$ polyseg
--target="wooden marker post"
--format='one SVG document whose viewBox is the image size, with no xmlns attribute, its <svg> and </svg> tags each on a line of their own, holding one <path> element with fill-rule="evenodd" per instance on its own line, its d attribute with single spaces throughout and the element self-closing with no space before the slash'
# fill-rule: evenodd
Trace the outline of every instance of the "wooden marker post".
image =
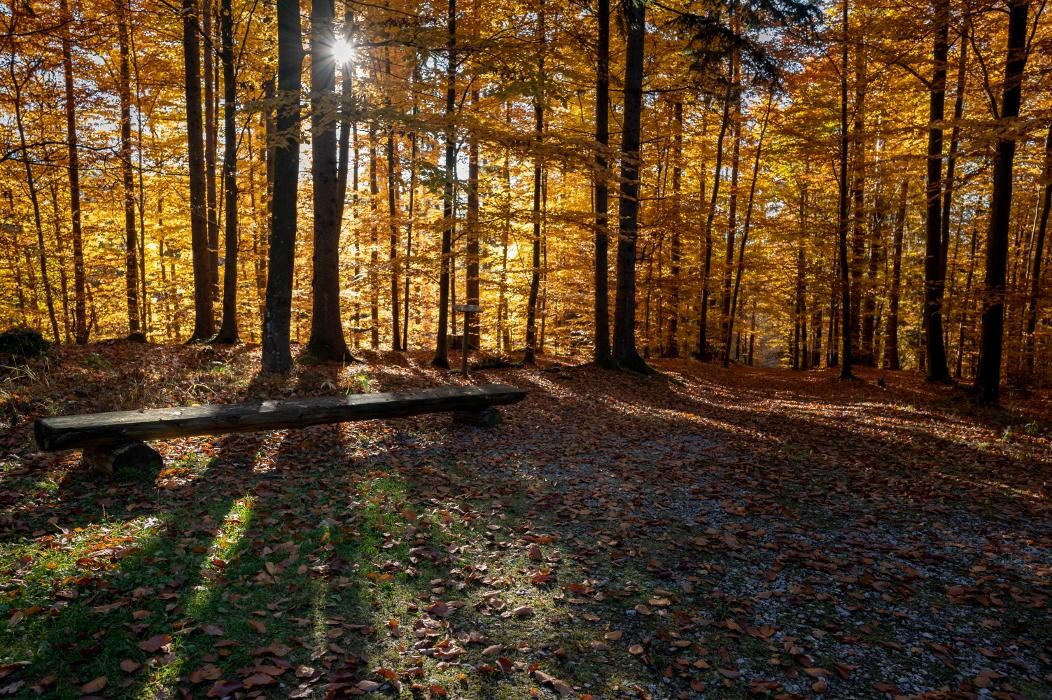
<svg viewBox="0 0 1052 700">
<path fill-rule="evenodd" d="M 481 312 L 481 307 L 477 305 L 458 304 L 454 307 L 455 311 L 459 312 L 463 314 L 463 326 L 461 342 L 462 355 L 461 362 L 461 372 L 464 377 L 469 377 L 468 364 L 468 359 L 469 345 L 468 341 L 469 331 L 469 314 L 476 314 Z"/>
</svg>

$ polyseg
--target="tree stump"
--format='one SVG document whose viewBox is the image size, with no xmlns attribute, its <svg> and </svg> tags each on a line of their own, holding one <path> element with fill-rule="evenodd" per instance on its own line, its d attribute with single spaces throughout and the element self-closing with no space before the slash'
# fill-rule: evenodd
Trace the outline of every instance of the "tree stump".
<svg viewBox="0 0 1052 700">
<path fill-rule="evenodd" d="M 98 474 L 125 480 L 135 479 L 143 472 L 155 474 L 163 468 L 163 459 L 159 453 L 144 442 L 135 441 L 108 445 L 84 448 L 83 461 Z"/>
</svg>

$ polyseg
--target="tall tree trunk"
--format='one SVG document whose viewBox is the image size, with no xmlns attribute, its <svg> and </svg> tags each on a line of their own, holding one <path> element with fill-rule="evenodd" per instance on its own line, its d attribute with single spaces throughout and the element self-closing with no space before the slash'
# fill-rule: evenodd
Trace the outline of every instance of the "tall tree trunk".
<svg viewBox="0 0 1052 700">
<path fill-rule="evenodd" d="M 454 114 L 455 110 L 457 65 L 456 0 L 449 0 L 447 16 L 447 45 L 445 131 L 445 177 L 443 203 L 443 225 L 440 266 L 438 322 L 435 354 L 431 364 L 440 368 L 448 368 L 448 308 L 450 293 L 449 263 L 452 247 L 452 241 L 454 226 L 455 204 L 456 156 Z"/>
<path fill-rule="evenodd" d="M 1035 368 L 1036 341 L 1035 336 L 1038 317 L 1042 276 L 1042 266 L 1047 232 L 1052 204 L 1052 122 L 1050 124 L 1046 138 L 1042 178 L 1043 183 L 1041 199 L 1041 208 L 1033 248 L 1033 260 L 1031 272 L 1030 288 L 1026 306 L 1025 346 L 1026 367 L 1028 375 L 1033 375 Z"/>
<path fill-rule="evenodd" d="M 352 126 L 355 117 L 354 113 L 355 109 L 353 87 L 354 63 L 346 62 L 341 68 L 341 84 L 340 123 L 338 141 L 337 185 L 336 199 L 337 203 L 337 227 L 342 230 L 343 215 L 347 188 L 350 145 Z M 344 20 L 344 40 L 349 44 L 351 40 L 351 29 L 354 23 L 353 6 L 352 2 L 346 2 Z"/>
<path fill-rule="evenodd" d="M 280 139 L 274 151 L 274 177 L 262 360 L 264 372 L 288 373 L 292 363 L 289 342 L 296 228 L 299 157 L 301 68 L 303 55 L 300 33 L 300 10 L 298 0 L 277 0 L 278 40 L 278 89 L 279 107 L 277 112 L 276 131 Z"/>
<path fill-rule="evenodd" d="M 1013 184 L 1013 166 L 1016 147 L 1016 139 L 1013 122 L 1019 115 L 1021 103 L 1021 91 L 1027 55 L 1026 49 L 1028 22 L 1029 0 L 1009 0 L 1009 16 L 1003 88 L 999 118 L 1000 126 L 993 164 L 993 182 L 987 239 L 981 340 L 976 388 L 979 397 L 984 403 L 995 404 L 999 401 L 999 394 L 1003 344 L 1008 243 Z"/>
<path fill-rule="evenodd" d="M 199 15 L 196 0 L 183 0 L 183 23 L 184 79 L 186 110 L 191 220 L 191 239 L 194 277 L 195 322 L 190 341 L 201 341 L 209 339 L 214 334 L 213 301 L 206 198 L 205 151 L 202 139 L 201 74 L 198 21 Z"/>
<path fill-rule="evenodd" d="M 683 130 L 683 101 L 677 100 L 673 105 L 673 134 L 672 177 L 673 205 L 671 230 L 670 255 L 669 322 L 664 352 L 665 357 L 679 357 L 678 332 L 679 328 L 681 272 L 681 230 L 682 222 L 681 209 Z"/>
<path fill-rule="evenodd" d="M 131 99 L 128 26 L 126 0 L 116 0 L 116 8 L 118 31 L 119 63 L 120 143 L 120 149 L 125 227 L 126 297 L 129 335 L 141 333 L 139 301 L 138 231 L 136 226 L 135 193 L 132 160 L 131 131 Z"/>
<path fill-rule="evenodd" d="M 958 380 L 962 378 L 965 334 L 965 328 L 970 311 L 973 305 L 972 296 L 972 291 L 978 239 L 977 231 L 973 226 L 971 237 L 969 264 L 966 276 L 964 296 L 964 302 L 961 306 L 959 315 L 956 362 L 955 367 L 955 376 Z"/>
<path fill-rule="evenodd" d="M 733 121 L 733 142 L 731 164 L 731 175 L 726 240 L 721 295 L 721 361 L 725 368 L 729 366 L 732 322 L 730 318 L 732 285 L 732 276 L 737 228 L 737 213 L 742 123 L 741 69 L 739 56 L 736 51 L 732 57 L 732 77 L 734 110 Z"/>
<path fill-rule="evenodd" d="M 66 141 L 68 156 L 68 175 L 70 187 L 70 201 L 74 275 L 74 337 L 78 344 L 88 343 L 89 329 L 86 309 L 87 291 L 82 233 L 79 170 L 79 150 L 76 126 L 76 110 L 72 61 L 72 28 L 73 18 L 69 6 L 69 0 L 60 0 L 60 12 L 64 25 L 61 36 L 62 61 L 65 93 Z"/>
<path fill-rule="evenodd" d="M 387 136 L 387 184 L 390 243 L 389 249 L 392 331 L 392 350 L 399 351 L 406 349 L 401 344 L 399 289 L 400 279 L 399 252 L 400 226 L 398 212 L 398 182 L 400 170 L 394 126 L 389 124 Z"/>
<path fill-rule="evenodd" d="M 535 364 L 537 337 L 536 324 L 541 265 L 541 217 L 543 178 L 543 155 L 541 150 L 543 145 L 545 97 L 544 91 L 545 73 L 545 23 L 544 0 L 538 0 L 536 25 L 537 59 L 537 82 L 533 101 L 535 122 L 534 139 L 534 167 L 532 223 L 533 232 L 532 243 L 532 267 L 527 307 L 527 321 L 526 325 L 524 363 L 530 365 Z"/>
<path fill-rule="evenodd" d="M 465 304 L 476 306 L 480 304 L 479 186 L 479 161 L 480 153 L 479 140 L 473 128 L 469 134 L 469 143 L 467 199 L 466 242 L 466 285 Z M 468 317 L 467 337 L 464 339 L 465 347 L 480 348 L 480 313 L 470 313 Z M 476 87 L 471 94 L 472 109 L 478 111 L 479 91 Z"/>
<path fill-rule="evenodd" d="M 861 340 L 863 284 L 863 262 L 865 250 L 866 227 L 865 204 L 865 182 L 867 173 L 865 119 L 865 104 L 867 89 L 866 65 L 861 35 L 855 44 L 855 75 L 854 108 L 849 169 L 852 174 L 850 187 L 851 213 L 850 291 L 852 324 L 850 328 L 851 344 L 855 354 L 852 361 L 869 364 L 865 348 Z"/>
<path fill-rule="evenodd" d="M 201 0 L 201 36 L 204 40 L 202 47 L 202 69 L 204 93 L 205 169 L 207 212 L 208 257 L 210 280 L 210 291 L 214 302 L 219 300 L 218 244 L 219 233 L 216 176 L 216 166 L 218 146 L 218 129 L 216 107 L 215 71 L 213 53 L 213 0 Z"/>
<path fill-rule="evenodd" d="M 635 342 L 636 292 L 635 275 L 636 247 L 638 232 L 641 121 L 645 26 L 645 6 L 642 1 L 633 0 L 625 4 L 626 46 L 624 92 L 624 112 L 622 136 L 619 211 L 619 233 L 617 251 L 617 279 L 616 288 L 613 357 L 616 363 L 623 368 L 633 371 L 646 372 L 648 367 L 638 353 Z"/>
<path fill-rule="evenodd" d="M 724 105 L 718 137 L 712 190 L 706 216 L 704 231 L 704 245 L 700 308 L 698 357 L 703 360 L 709 360 L 707 333 L 708 325 L 709 287 L 711 268 L 712 246 L 712 231 L 722 176 L 722 167 L 725 135 L 730 121 L 733 86 L 728 88 L 724 101 Z"/>
<path fill-rule="evenodd" d="M 237 168 L 236 79 L 234 57 L 234 26 L 232 0 L 221 0 L 221 56 L 223 79 L 224 152 L 222 170 L 224 195 L 225 199 L 224 238 L 225 251 L 221 326 L 215 342 L 226 343 L 236 343 L 239 339 L 237 320 L 237 305 L 239 226 Z"/>
<path fill-rule="evenodd" d="M 934 45 L 929 117 L 926 190 L 927 213 L 926 220 L 925 287 L 923 314 L 925 337 L 925 348 L 929 381 L 944 382 L 949 380 L 943 335 L 942 310 L 944 286 L 942 240 L 942 167 L 944 107 L 947 67 L 949 19 L 950 9 L 949 0 L 933 0 L 933 9 L 936 26 Z"/>
<path fill-rule="evenodd" d="M 380 284 L 379 279 L 379 203 L 378 166 L 378 146 L 375 122 L 370 124 L 369 137 L 369 178 L 370 200 L 370 255 L 369 276 L 370 298 L 370 325 L 371 349 L 379 349 L 380 339 L 379 332 L 380 328 L 379 311 Z"/>
<path fill-rule="evenodd" d="M 409 196 L 406 229 L 406 249 L 404 271 L 404 295 L 403 299 L 404 309 L 402 332 L 402 350 L 408 350 L 408 342 L 410 319 L 410 296 L 412 273 L 413 238 L 416 210 L 417 167 L 418 149 L 418 136 L 415 130 L 410 134 L 410 176 L 408 198 Z M 414 92 L 412 112 L 414 123 L 419 111 L 415 89 Z M 413 70 L 413 86 L 419 83 L 419 68 L 417 63 Z"/>
<path fill-rule="evenodd" d="M 853 379 L 852 368 L 853 361 L 852 336 L 853 322 L 851 300 L 851 286 L 847 243 L 849 223 L 849 192 L 848 179 L 849 175 L 848 92 L 847 78 L 849 67 L 848 35 L 849 31 L 849 9 L 848 0 L 842 0 L 842 30 L 840 98 L 840 159 L 838 211 L 838 242 L 839 280 L 841 293 L 840 304 L 841 346 L 840 379 Z"/>
<path fill-rule="evenodd" d="M 892 275 L 889 293 L 889 304 L 886 331 L 885 347 L 883 364 L 884 368 L 891 370 L 900 370 L 900 364 L 898 334 L 901 275 L 901 263 L 908 194 L 908 181 L 903 178 L 900 187 L 893 237 L 892 268 Z"/>
<path fill-rule="evenodd" d="M 610 8 L 609 0 L 597 0 L 597 36 L 595 130 L 596 148 L 595 207 L 594 278 L 594 340 L 593 359 L 596 365 L 607 368 L 612 365 L 609 328 L 608 250 L 609 246 L 609 198 L 608 194 L 609 176 L 607 153 L 609 146 L 609 91 L 610 75 L 609 70 Z"/>
<path fill-rule="evenodd" d="M 738 310 L 738 300 L 744 269 L 744 254 L 750 231 L 761 156 L 766 132 L 768 125 L 773 103 L 774 91 L 769 94 L 754 156 L 753 169 L 746 208 L 746 213 L 738 253 L 737 266 L 731 301 L 730 323 L 727 330 L 727 338 L 725 342 L 729 342 Z M 806 235 L 806 231 L 802 231 L 803 235 Z"/>
<path fill-rule="evenodd" d="M 12 86 L 16 128 L 18 133 L 20 150 L 26 181 L 26 185 L 33 210 L 35 229 L 37 236 L 37 255 L 48 314 L 55 343 L 61 342 L 47 265 L 47 247 L 45 241 L 37 182 L 31 163 L 26 135 L 22 108 L 23 100 L 21 87 L 25 84 L 18 81 L 16 73 L 16 58 L 14 41 L 10 43 L 11 53 L 8 65 Z"/>
<path fill-rule="evenodd" d="M 956 177 L 956 164 L 959 146 L 967 83 L 967 48 L 971 24 L 970 17 L 966 14 L 960 36 L 953 119 L 947 162 L 946 173 L 944 179 L 941 220 L 942 228 L 941 236 L 942 260 L 942 276 L 945 281 L 947 274 L 947 255 L 949 244 L 952 208 Z"/>
</svg>

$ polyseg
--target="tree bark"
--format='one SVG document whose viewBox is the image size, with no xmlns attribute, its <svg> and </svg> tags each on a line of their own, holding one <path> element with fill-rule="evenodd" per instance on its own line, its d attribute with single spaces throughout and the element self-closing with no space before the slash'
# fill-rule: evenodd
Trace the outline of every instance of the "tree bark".
<svg viewBox="0 0 1052 700">
<path fill-rule="evenodd" d="M 199 16 L 196 0 L 183 0 L 184 89 L 185 87 L 191 221 L 191 239 L 194 279 L 195 322 L 190 341 L 202 341 L 210 339 L 214 333 L 213 305 L 211 268 L 208 235 L 204 144 L 202 140 L 201 73 L 198 20 Z"/>
<path fill-rule="evenodd" d="M 848 32 L 849 28 L 849 9 L 848 0 L 842 0 L 842 30 L 840 98 L 840 159 L 838 213 L 838 244 L 841 326 L 841 346 L 840 379 L 853 379 L 852 368 L 853 361 L 852 350 L 852 327 L 851 286 L 847 243 L 849 223 L 848 205 L 849 201 L 848 173 L 849 161 L 848 147 L 849 143 L 848 124 L 848 92 L 847 77 L 849 66 Z"/>
<path fill-rule="evenodd" d="M 738 193 L 742 124 L 741 72 L 739 55 L 736 51 L 732 57 L 732 84 L 734 108 L 733 125 L 733 142 L 731 164 L 731 175 L 726 240 L 721 295 L 721 359 L 723 367 L 728 367 L 730 359 L 731 327 L 730 312 L 731 308 L 732 276 L 737 228 Z"/>
<path fill-rule="evenodd" d="M 465 304 L 476 306 L 480 304 L 480 260 L 479 199 L 480 148 L 477 134 L 473 128 L 469 135 L 466 237 L 466 257 Z M 466 345 L 472 348 L 480 348 L 480 313 L 472 313 L 468 317 Z M 471 92 L 472 107 L 477 113 L 480 94 L 477 88 Z"/>
<path fill-rule="evenodd" d="M 279 140 L 274 152 L 274 177 L 265 315 L 262 358 L 264 372 L 288 373 L 292 363 L 289 343 L 296 226 L 299 159 L 301 69 L 303 54 L 300 35 L 300 10 L 298 0 L 277 0 L 278 40 L 278 108 L 275 132 Z"/>
<path fill-rule="evenodd" d="M 645 25 L 645 4 L 634 0 L 625 4 L 626 46 L 624 92 L 624 116 L 622 133 L 619 211 L 619 234 L 617 250 L 617 275 L 615 309 L 613 359 L 621 368 L 644 373 L 648 368 L 636 349 L 635 336 L 636 299 L 635 268 L 638 227 L 641 123 Z"/>
<path fill-rule="evenodd" d="M 234 57 L 234 28 L 232 0 L 221 0 L 220 20 L 221 26 L 221 56 L 224 97 L 223 114 L 224 152 L 222 168 L 223 186 L 225 199 L 224 238 L 225 251 L 221 326 L 215 341 L 221 343 L 236 343 L 239 339 L 237 320 L 237 303 L 239 227 L 237 169 L 236 80 Z"/>
<path fill-rule="evenodd" d="M 996 404 L 999 400 L 1004 327 L 1008 243 L 1013 187 L 1013 166 L 1016 147 L 1015 121 L 1019 115 L 1021 103 L 1021 91 L 1027 55 L 1026 47 L 1027 39 L 1029 0 L 1009 0 L 1009 16 L 1006 55 L 999 124 L 999 136 L 993 162 L 993 183 L 987 235 L 981 341 L 976 386 L 978 397 L 983 403 Z"/>
<path fill-rule="evenodd" d="M 443 228 L 441 244 L 438 321 L 435 354 L 431 363 L 435 367 L 448 369 L 448 308 L 450 293 L 449 259 L 451 254 L 454 225 L 455 205 L 456 156 L 454 116 L 455 109 L 457 64 L 456 7 L 456 0 L 449 0 L 447 15 L 447 45 L 445 131 L 445 177 L 443 203 Z"/>
<path fill-rule="evenodd" d="M 610 23 L 610 0 L 597 0 L 597 35 L 595 129 L 596 149 L 595 165 L 596 170 L 594 187 L 595 193 L 594 292 L 594 339 L 593 360 L 598 367 L 612 367 L 609 324 L 609 264 L 608 260 L 609 238 L 609 174 L 607 154 L 609 149 L 609 95 L 610 73 L 609 63 Z"/>
<path fill-rule="evenodd" d="M 120 154 L 122 178 L 125 233 L 126 296 L 129 336 L 141 333 L 139 299 L 138 231 L 136 226 L 135 193 L 132 160 L 131 131 L 131 103 L 128 22 L 126 0 L 116 0 L 116 8 L 118 31 L 119 65 L 120 143 Z"/>
<path fill-rule="evenodd" d="M 74 80 L 72 64 L 72 41 L 71 37 L 73 20 L 69 5 L 69 0 L 60 0 L 60 13 L 64 26 L 61 37 L 62 59 L 65 95 L 66 139 L 68 158 L 68 175 L 70 186 L 71 227 L 74 271 L 74 335 L 76 343 L 81 344 L 87 343 L 89 336 L 89 328 L 86 309 L 87 299 L 87 291 L 81 220 L 81 205 L 79 171 L 79 150 L 76 123 L 76 107 L 74 91 Z"/>
<path fill-rule="evenodd" d="M 201 22 L 200 29 L 203 40 L 202 49 L 202 70 L 204 94 L 205 172 L 207 211 L 208 258 L 210 281 L 210 291 L 213 302 L 219 301 L 219 278 L 218 247 L 219 229 L 216 178 L 216 166 L 218 146 L 218 130 L 216 106 L 215 72 L 213 54 L 213 0 L 201 0 Z"/>
<path fill-rule="evenodd" d="M 541 220 L 543 164 L 544 115 L 545 101 L 544 85 L 545 79 L 545 23 L 544 0 L 539 0 L 536 25 L 537 59 L 537 83 L 533 99 L 534 115 L 534 159 L 532 225 L 533 232 L 532 243 L 532 267 L 527 307 L 527 319 L 525 337 L 524 365 L 535 365 L 537 337 L 536 323 L 537 319 L 537 306 L 540 283 L 541 255 Z"/>
<path fill-rule="evenodd" d="M 925 348 L 929 381 L 944 382 L 949 380 L 943 333 L 942 312 L 944 285 L 942 239 L 942 166 L 944 109 L 947 65 L 950 0 L 933 0 L 934 20 L 936 24 L 933 57 L 933 76 L 930 87 L 930 98 L 927 161 L 926 196 L 927 206 L 925 264 L 925 289 L 923 313 L 925 336 Z"/>
<path fill-rule="evenodd" d="M 704 245 L 699 324 L 699 336 L 698 357 L 703 360 L 709 360 L 707 333 L 709 297 L 709 283 L 711 271 L 712 243 L 712 231 L 722 176 L 722 169 L 724 141 L 730 118 L 731 103 L 733 92 L 729 87 L 724 100 L 724 105 L 720 128 L 717 140 L 717 146 L 713 179 L 713 186 L 706 216 L 704 232 Z"/>
<path fill-rule="evenodd" d="M 1029 375 L 1034 375 L 1036 360 L 1036 340 L 1035 336 L 1039 310 L 1042 274 L 1042 265 L 1049 220 L 1052 209 L 1052 123 L 1050 123 L 1045 142 L 1045 149 L 1042 176 L 1043 185 L 1042 190 L 1041 209 L 1032 253 L 1033 259 L 1026 314 L 1025 343 L 1026 368 Z"/>
</svg>

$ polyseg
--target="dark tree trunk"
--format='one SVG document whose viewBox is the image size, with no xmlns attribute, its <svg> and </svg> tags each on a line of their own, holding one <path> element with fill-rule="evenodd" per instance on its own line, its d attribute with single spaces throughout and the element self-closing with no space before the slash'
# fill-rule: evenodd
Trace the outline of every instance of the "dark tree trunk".
<svg viewBox="0 0 1052 700">
<path fill-rule="evenodd" d="M 76 110 L 72 61 L 72 15 L 69 8 L 68 0 L 60 0 L 60 12 L 64 25 L 61 37 L 66 123 L 66 141 L 68 157 L 68 174 L 70 186 L 71 225 L 74 272 L 74 337 L 78 344 L 88 343 L 89 329 L 86 310 L 87 292 L 82 233 L 79 170 L 79 151 L 76 124 Z"/>
<path fill-rule="evenodd" d="M 448 309 L 450 294 L 450 284 L 449 265 L 452 248 L 455 208 L 456 155 L 454 117 L 456 98 L 457 52 L 456 19 L 456 0 L 449 0 L 447 16 L 447 45 L 445 131 L 445 177 L 443 203 L 443 228 L 441 244 L 438 321 L 435 353 L 431 365 L 441 368 L 448 368 Z"/>
<path fill-rule="evenodd" d="M 369 276 L 370 298 L 370 333 L 371 348 L 375 350 L 379 348 L 380 340 L 380 321 L 379 316 L 380 300 L 379 255 L 379 195 L 378 172 L 378 147 L 376 129 L 376 123 L 371 123 L 369 133 L 369 181 L 371 218 L 370 225 L 370 255 Z"/>
<path fill-rule="evenodd" d="M 970 252 L 968 269 L 966 274 L 965 289 L 963 297 L 964 302 L 961 306 L 959 317 L 957 345 L 957 353 L 955 367 L 955 379 L 962 379 L 965 332 L 965 328 L 973 304 L 972 293 L 978 239 L 977 230 L 973 227 L 971 234 Z"/>
<path fill-rule="evenodd" d="M 840 159 L 838 211 L 838 252 L 839 264 L 841 345 L 840 379 L 852 379 L 852 327 L 851 286 L 847 244 L 849 223 L 849 190 L 848 181 L 849 175 L 848 92 L 847 77 L 849 66 L 848 33 L 849 29 L 849 11 L 848 0 L 842 0 L 842 44 L 840 93 Z"/>
<path fill-rule="evenodd" d="M 703 360 L 709 360 L 707 331 L 708 325 L 709 288 L 711 270 L 712 244 L 712 231 L 722 176 L 723 149 L 726 133 L 730 120 L 730 112 L 733 93 L 730 87 L 725 97 L 720 129 L 718 135 L 712 191 L 707 211 L 704 232 L 704 246 L 701 287 L 698 357 Z"/>
<path fill-rule="evenodd" d="M 221 0 L 221 58 L 223 75 L 224 103 L 223 107 L 224 127 L 224 152 L 222 170 L 225 202 L 224 235 L 225 251 L 221 326 L 216 338 L 217 343 L 236 343 L 239 339 L 237 320 L 237 301 L 239 230 L 237 168 L 236 81 L 234 57 L 234 28 L 232 0 Z"/>
<path fill-rule="evenodd" d="M 390 280 L 392 328 L 392 350 L 400 351 L 405 349 L 401 344 L 400 311 L 399 297 L 400 271 L 399 248 L 398 185 L 399 172 L 397 147 L 393 126 L 389 126 L 387 137 L 387 185 L 390 240 L 389 245 Z"/>
<path fill-rule="evenodd" d="M 597 0 L 597 37 L 595 129 L 596 151 L 595 209 L 594 294 L 594 342 L 593 359 L 596 365 L 607 368 L 612 365 L 609 331 L 609 303 L 608 270 L 609 227 L 608 218 L 609 200 L 608 193 L 609 177 L 607 153 L 609 144 L 609 71 L 610 7 L 609 0 Z"/>
<path fill-rule="evenodd" d="M 931 83 L 928 138 L 926 192 L 927 211 L 926 220 L 925 287 L 923 314 L 925 337 L 925 348 L 929 381 L 944 382 L 949 380 L 943 335 L 942 310 L 944 285 L 942 239 L 942 167 L 944 110 L 947 64 L 950 0 L 934 0 L 934 17 L 936 25 L 933 56 L 933 77 Z"/>
<path fill-rule="evenodd" d="M 867 83 L 865 68 L 865 56 L 861 39 L 855 42 L 855 83 L 854 112 L 851 141 L 851 153 L 848 170 L 852 173 L 850 188 L 851 212 L 850 290 L 851 310 L 850 342 L 855 354 L 852 361 L 866 364 L 865 349 L 861 341 L 862 302 L 863 294 L 863 270 L 865 247 L 865 183 L 867 166 L 866 161 L 865 107 Z"/>
<path fill-rule="evenodd" d="M 624 90 L 624 117 L 622 134 L 619 211 L 619 234 L 617 250 L 617 281 L 616 286 L 613 358 L 620 367 L 633 371 L 645 372 L 648 368 L 636 349 L 635 336 L 635 270 L 638 229 L 641 121 L 645 26 L 645 4 L 633 1 L 625 4 L 626 48 Z"/>
<path fill-rule="evenodd" d="M 480 255 L 479 200 L 480 148 L 477 134 L 473 128 L 469 134 L 466 229 L 466 256 L 465 303 L 474 307 L 480 304 Z M 466 347 L 480 348 L 480 313 L 470 313 L 468 317 Z M 472 108 L 477 112 L 480 93 L 476 87 L 471 94 Z"/>
<path fill-rule="evenodd" d="M 766 132 L 768 126 L 774 95 L 773 90 L 769 95 L 759 135 L 754 157 L 753 170 L 751 179 L 741 240 L 739 246 L 736 272 L 731 302 L 731 309 L 727 334 L 728 340 L 732 332 L 737 314 L 739 296 L 744 269 L 744 254 L 750 231 L 761 156 Z M 802 235 L 806 236 L 808 232 L 802 231 Z"/>
<path fill-rule="evenodd" d="M 731 164 L 731 175 L 726 240 L 721 292 L 721 359 L 723 367 L 728 367 L 730 359 L 731 326 L 730 313 L 731 308 L 732 276 L 737 228 L 737 213 L 742 121 L 740 59 L 736 51 L 732 59 L 732 84 L 734 108 L 733 123 L 733 142 Z"/>
<path fill-rule="evenodd" d="M 1044 255 L 1045 243 L 1052 204 L 1052 124 L 1050 124 L 1046 138 L 1042 180 L 1044 184 L 1042 190 L 1041 209 L 1032 254 L 1033 260 L 1026 314 L 1025 339 L 1025 353 L 1027 374 L 1033 375 L 1035 368 L 1036 339 L 1035 335 L 1038 317 L 1042 276 L 1042 264 Z"/>
<path fill-rule="evenodd" d="M 203 341 L 211 338 L 214 333 L 212 283 L 208 229 L 205 166 L 205 151 L 202 136 L 201 76 L 199 30 L 198 26 L 199 14 L 196 0 L 183 0 L 183 15 L 184 84 L 185 88 L 191 220 L 191 239 L 194 279 L 195 321 L 190 341 Z"/>
<path fill-rule="evenodd" d="M 203 39 L 202 53 L 203 59 L 202 68 L 204 95 L 205 163 L 205 171 L 207 206 L 208 257 L 210 280 L 210 291 L 213 301 L 219 301 L 218 244 L 219 233 L 216 176 L 215 178 L 218 146 L 218 129 L 216 109 L 215 73 L 213 55 L 213 32 L 212 28 L 213 12 L 212 0 L 201 0 L 201 35 Z"/>
<path fill-rule="evenodd" d="M 1019 115 L 1021 102 L 1021 90 L 1027 56 L 1026 52 L 1029 0 L 1010 0 L 1004 81 L 999 120 L 1001 124 L 993 162 L 993 182 L 987 239 L 981 341 L 976 386 L 977 394 L 983 403 L 996 404 L 999 400 L 1000 381 L 1003 345 L 1008 244 L 1013 184 L 1013 166 L 1016 147 L 1016 139 L 1012 124 Z"/>
<path fill-rule="evenodd" d="M 899 344 L 898 338 L 900 292 L 901 278 L 901 263 L 908 193 L 908 180 L 901 181 L 893 237 L 892 262 L 892 275 L 889 293 L 889 302 L 883 364 L 884 368 L 891 370 L 900 370 Z"/>
<path fill-rule="evenodd" d="M 669 319 L 664 355 L 673 358 L 679 356 L 678 334 L 680 309 L 681 263 L 681 230 L 682 222 L 680 202 L 682 185 L 683 115 L 683 104 L 678 99 L 673 106 L 673 123 L 672 188 L 673 192 L 670 252 Z"/>
<path fill-rule="evenodd" d="M 120 149 L 125 227 L 126 297 L 129 334 L 141 333 L 139 299 L 138 231 L 136 226 L 135 193 L 132 160 L 131 133 L 131 98 L 128 27 L 126 0 L 117 0 L 117 11 L 119 62 L 120 142 Z"/>
<path fill-rule="evenodd" d="M 280 105 L 276 122 L 276 132 L 280 139 L 274 153 L 274 177 L 262 359 L 264 372 L 288 373 L 292 363 L 289 342 L 296 228 L 299 157 L 301 68 L 303 55 L 300 32 L 300 12 L 298 0 L 277 0 L 278 40 L 278 96 Z"/>
<path fill-rule="evenodd" d="M 967 48 L 970 29 L 970 19 L 966 14 L 959 41 L 958 65 L 951 137 L 947 157 L 946 173 L 944 178 L 941 220 L 942 228 L 941 236 L 942 260 L 942 276 L 945 281 L 947 274 L 947 255 L 949 243 L 952 208 L 956 177 L 956 164 L 959 148 L 967 82 Z"/>
<path fill-rule="evenodd" d="M 545 28 L 545 16 L 543 0 L 540 0 L 537 13 L 536 36 L 538 56 L 537 61 L 537 84 L 534 96 L 534 111 L 535 123 L 534 142 L 535 152 L 534 157 L 532 226 L 533 230 L 532 247 L 532 267 L 527 308 L 527 321 L 526 325 L 524 363 L 530 365 L 535 364 L 537 339 L 536 325 L 541 266 L 541 216 L 543 181 L 543 158 L 542 149 L 544 136 Z"/>
</svg>

